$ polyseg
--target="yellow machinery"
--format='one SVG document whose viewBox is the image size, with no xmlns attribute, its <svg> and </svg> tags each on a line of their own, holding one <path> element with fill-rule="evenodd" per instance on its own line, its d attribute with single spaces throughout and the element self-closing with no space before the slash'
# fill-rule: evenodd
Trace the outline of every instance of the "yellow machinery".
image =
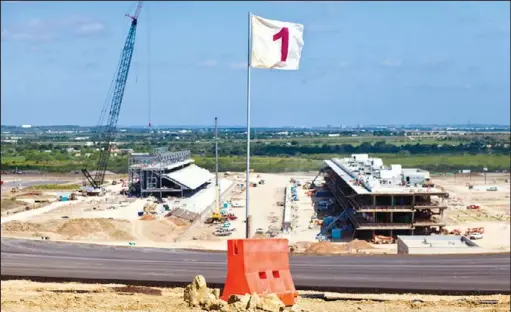
<svg viewBox="0 0 511 312">
<path fill-rule="evenodd" d="M 217 121 L 217 117 L 215 117 L 215 159 L 216 157 L 215 180 L 216 195 L 215 202 L 215 210 L 212 214 L 210 218 L 206 219 L 205 223 L 222 223 L 226 221 L 228 219 L 221 215 L 221 214 L 219 210 L 220 200 L 220 189 L 218 181 L 218 142 Z"/>
</svg>

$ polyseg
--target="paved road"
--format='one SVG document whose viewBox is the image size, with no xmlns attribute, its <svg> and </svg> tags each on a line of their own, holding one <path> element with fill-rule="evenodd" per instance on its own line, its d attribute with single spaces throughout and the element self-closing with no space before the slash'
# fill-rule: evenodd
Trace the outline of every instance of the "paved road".
<svg viewBox="0 0 511 312">
<path fill-rule="evenodd" d="M 381 291 L 390 292 L 394 291 L 423 292 L 505 293 L 510 293 L 510 254 L 494 254 L 490 255 L 427 256 L 294 256 L 290 259 L 293 278 L 298 289 L 377 292 Z M 163 285 L 189 283 L 197 273 L 204 275 L 209 283 L 220 285 L 224 282 L 226 271 L 226 254 L 194 251 L 148 248 L 119 247 L 1 238 L 1 277 L 12 276 L 67 278 L 78 280 L 91 279 L 96 280 L 134 282 Z"/>
</svg>

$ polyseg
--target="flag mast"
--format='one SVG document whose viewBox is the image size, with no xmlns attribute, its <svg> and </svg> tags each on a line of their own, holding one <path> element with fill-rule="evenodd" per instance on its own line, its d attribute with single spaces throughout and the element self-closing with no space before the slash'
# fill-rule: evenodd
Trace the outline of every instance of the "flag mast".
<svg viewBox="0 0 511 312">
<path fill-rule="evenodd" d="M 252 14 L 250 11 L 248 14 L 248 40 L 247 49 L 248 47 L 247 56 L 247 146 L 246 169 L 246 197 L 245 218 L 245 222 L 246 238 L 249 238 L 250 233 L 249 232 L 249 201 L 250 173 L 250 131 L 251 125 L 250 121 L 251 113 L 251 65 L 251 45 L 252 33 L 251 20 Z"/>
</svg>

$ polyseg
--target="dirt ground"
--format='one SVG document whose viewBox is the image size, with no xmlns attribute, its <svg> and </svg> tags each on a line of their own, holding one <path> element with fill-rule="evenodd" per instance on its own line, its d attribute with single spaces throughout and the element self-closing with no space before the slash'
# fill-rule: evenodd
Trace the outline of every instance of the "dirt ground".
<svg viewBox="0 0 511 312">
<path fill-rule="evenodd" d="M 151 220 L 139 220 L 137 213 L 144 204 L 144 199 L 130 199 L 119 195 L 120 185 L 108 186 L 110 193 L 106 197 L 96 198 L 83 198 L 83 200 L 66 203 L 40 214 L 32 214 L 24 218 L 2 224 L 2 235 L 14 237 L 37 238 L 46 236 L 53 240 L 114 244 L 126 244 L 133 241 L 139 246 L 167 247 L 178 246 L 193 248 L 226 250 L 225 239 L 245 238 L 245 191 L 236 190 L 221 199 L 236 201 L 243 205 L 230 209 L 239 219 L 231 222 L 235 230 L 231 236 L 217 237 L 213 234 L 218 226 L 200 224 L 187 231 L 189 222 L 175 219 Z M 510 195 L 509 174 L 497 174 L 491 173 L 486 176 L 486 185 L 498 186 L 498 191 L 475 190 L 484 184 L 484 175 L 444 175 L 432 176 L 432 181 L 450 193 L 450 198 L 446 203 L 448 207 L 444 219 L 450 229 L 458 228 L 463 231 L 470 227 L 486 227 L 483 239 L 476 241 L 482 248 L 498 251 L 511 251 L 510 237 L 509 210 Z M 284 189 L 289 183 L 290 176 L 305 181 L 315 178 L 310 174 L 285 173 L 287 174 L 260 174 L 260 178 L 265 180 L 265 184 L 250 188 L 251 203 L 250 210 L 252 217 L 251 227 L 253 236 L 257 227 L 267 231 L 270 227 L 280 229 L 284 209 L 276 203 L 284 200 Z M 320 227 L 309 229 L 308 222 L 314 211 L 311 198 L 305 195 L 305 191 L 299 188 L 299 201 L 293 203 L 293 218 L 294 230 L 285 236 L 296 248 L 296 252 L 306 251 L 314 241 Z M 351 248 L 343 243 L 335 243 L 328 247 L 337 253 L 396 253 L 396 245 L 374 245 L 370 248 Z M 17 209 L 25 213 L 30 213 L 45 205 L 37 203 L 27 204 L 19 200 L 31 200 L 30 196 L 23 196 L 6 204 L 5 208 Z M 244 184 L 245 178 L 243 173 L 233 173 L 231 179 Z M 475 204 L 482 206 L 479 211 L 466 210 L 466 205 Z M 44 176 L 45 180 L 62 179 L 62 176 Z M 41 179 L 41 176 L 29 177 L 19 176 L 23 179 Z M 49 192 L 43 191 L 42 196 L 53 196 Z M 308 251 L 312 253 L 325 253 L 320 247 L 319 251 Z M 82 176 L 67 175 L 76 179 Z M 467 184 L 477 187 L 470 190 Z M 26 204 L 33 210 L 27 212 Z"/>
<path fill-rule="evenodd" d="M 510 240 L 511 232 L 509 219 L 510 213 L 510 200 L 511 190 L 509 181 L 511 180 L 509 173 L 488 173 L 485 180 L 484 174 L 464 174 L 432 176 L 433 182 L 442 187 L 450 194 L 450 198 L 446 202 L 448 208 L 445 212 L 444 219 L 447 225 L 447 230 L 459 229 L 463 232 L 468 228 L 481 227 L 485 228 L 484 237 L 476 242 L 481 247 L 496 250 L 508 251 L 511 250 L 511 244 Z M 484 186 L 498 186 L 498 191 L 486 191 Z M 481 208 L 477 210 L 469 210 L 465 207 L 469 205 L 479 205 Z M 470 184 L 474 187 L 472 189 L 468 188 Z"/>
<path fill-rule="evenodd" d="M 12 312 L 28 312 L 43 311 L 47 312 L 74 311 L 88 311 L 92 312 L 107 311 L 180 311 L 184 312 L 201 311 L 201 309 L 191 309 L 183 301 L 183 288 L 155 288 L 108 284 L 48 283 L 40 283 L 22 280 L 17 281 L 1 281 L 1 310 Z M 371 312 L 390 311 L 426 311 L 430 312 L 451 311 L 457 312 L 466 311 L 510 311 L 509 307 L 510 297 L 501 295 L 469 297 L 418 295 L 409 294 L 403 295 L 373 295 L 339 294 L 330 293 L 325 294 L 329 300 L 313 299 L 315 292 L 301 292 L 297 303 L 298 311 L 321 312 L 327 311 L 332 312 L 365 311 Z M 479 300 L 494 300 L 494 304 L 480 304 Z M 381 303 L 373 300 L 387 300 Z"/>
</svg>

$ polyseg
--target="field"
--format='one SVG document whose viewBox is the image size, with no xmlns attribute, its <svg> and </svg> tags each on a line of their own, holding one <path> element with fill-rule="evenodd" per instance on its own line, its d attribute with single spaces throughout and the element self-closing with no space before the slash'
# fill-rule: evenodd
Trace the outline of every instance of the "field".
<svg viewBox="0 0 511 312">
<path fill-rule="evenodd" d="M 402 164 L 403 167 L 420 168 L 434 172 L 456 172 L 460 169 L 471 169 L 476 172 L 481 172 L 485 166 L 491 170 L 510 170 L 509 155 L 411 155 L 407 156 L 403 155 L 387 154 L 371 154 L 372 156 L 382 158 L 384 163 L 389 164 Z M 349 157 L 348 154 L 316 154 L 312 155 L 307 155 L 284 157 L 269 157 L 251 156 L 251 168 L 259 172 L 291 172 L 318 171 L 323 165 L 323 160 L 333 158 Z M 219 157 L 219 170 L 224 171 L 243 171 L 246 167 L 246 157 L 234 156 L 227 157 Z M 197 164 L 209 169 L 214 169 L 215 157 L 195 157 Z"/>
<path fill-rule="evenodd" d="M 184 288 L 155 288 L 108 284 L 48 283 L 40 283 L 23 280 L 1 281 L 1 289 L 2 293 L 1 304 L 2 311 L 15 312 L 34 312 L 38 311 L 53 312 L 75 311 L 80 310 L 93 312 L 106 311 L 169 311 L 198 312 L 202 309 L 191 309 L 183 300 Z M 411 294 L 401 295 L 373 295 L 339 294 L 330 293 L 326 294 L 328 300 L 314 298 L 317 293 L 307 292 L 300 292 L 300 297 L 294 311 L 324 312 L 322 311 L 337 312 L 360 311 L 376 312 L 385 311 L 417 311 L 434 312 L 449 311 L 456 312 L 473 311 L 477 312 L 488 311 L 498 312 L 509 311 L 509 296 L 500 295 L 469 297 L 418 295 Z"/>
</svg>

